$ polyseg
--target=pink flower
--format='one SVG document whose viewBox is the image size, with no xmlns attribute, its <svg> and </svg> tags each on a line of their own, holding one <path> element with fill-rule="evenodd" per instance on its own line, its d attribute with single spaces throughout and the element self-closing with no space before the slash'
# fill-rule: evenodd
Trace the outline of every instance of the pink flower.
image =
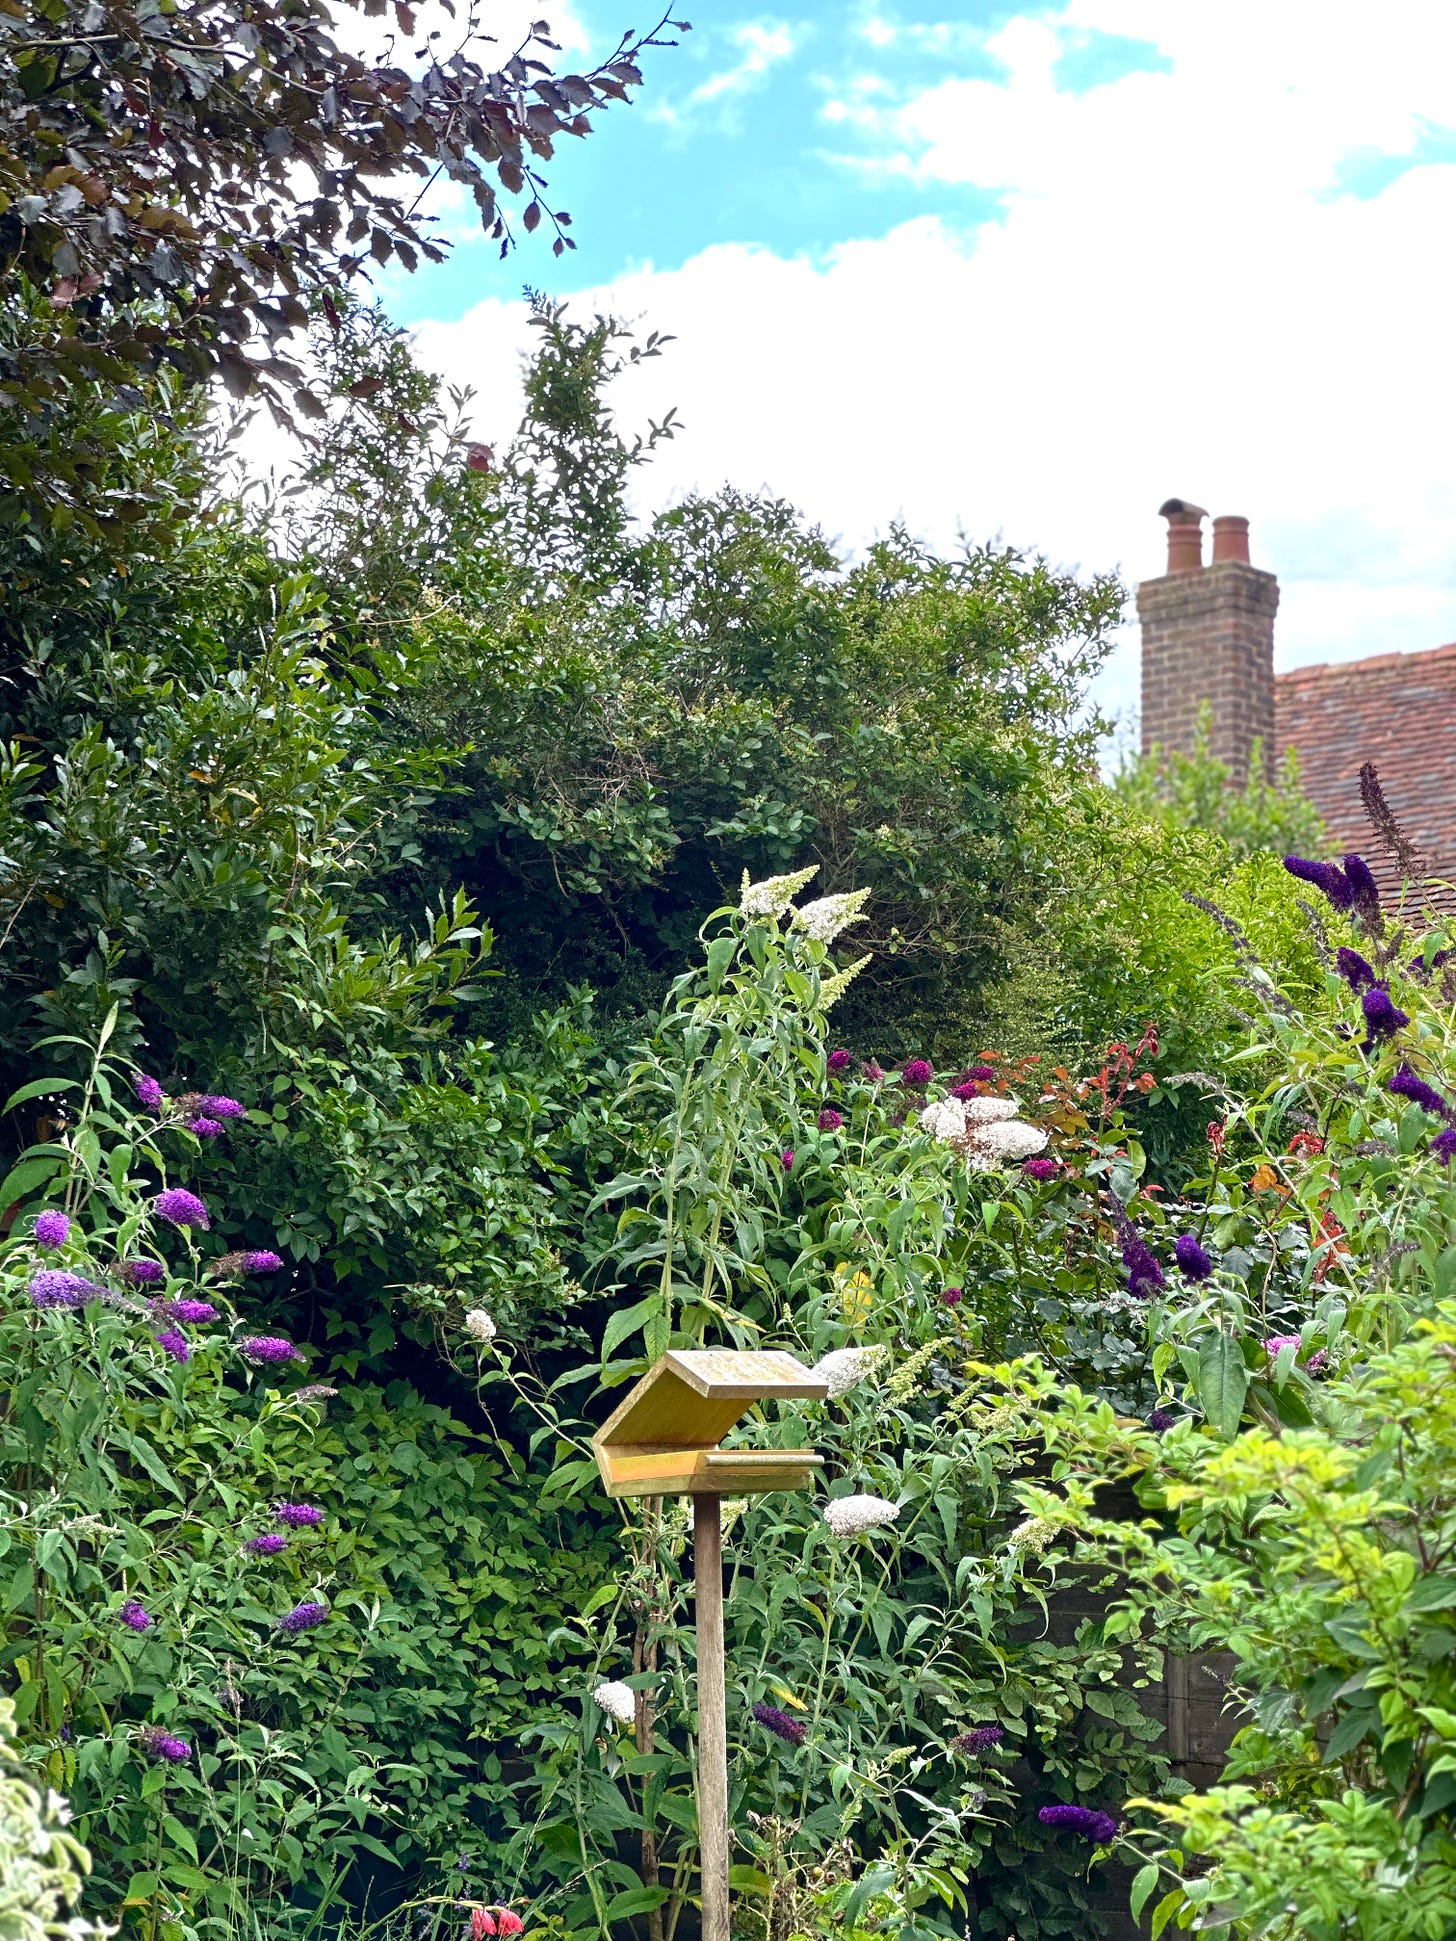
<svg viewBox="0 0 1456 1941">
<path fill-rule="evenodd" d="M 843 1049 L 836 1049 L 829 1054 L 826 1061 L 827 1070 L 833 1073 L 838 1074 L 847 1070 L 852 1062 L 849 1052 Z"/>
<path fill-rule="evenodd" d="M 499 1908 L 496 1912 L 496 1930 L 499 1936 L 509 1939 L 522 1933 L 524 1926 L 522 1919 L 509 1909 Z"/>
<path fill-rule="evenodd" d="M 1060 1163 L 1050 1157 L 1028 1158 L 1023 1164 L 1021 1169 L 1024 1175 L 1039 1182 L 1044 1182 L 1055 1178 L 1060 1171 Z"/>
<path fill-rule="evenodd" d="M 953 1308 L 959 1305 L 963 1298 L 963 1290 L 959 1287 L 949 1287 L 942 1290 L 940 1297 L 941 1302 L 948 1307 Z"/>
<path fill-rule="evenodd" d="M 876 1060 L 870 1059 L 864 1063 L 863 1070 L 865 1078 L 871 1082 L 876 1083 L 884 1079 L 886 1075 L 883 1069 Z"/>
<path fill-rule="evenodd" d="M 933 1067 L 930 1061 L 923 1059 L 910 1059 L 901 1066 L 901 1078 L 903 1083 L 910 1087 L 917 1088 L 925 1086 L 933 1076 Z"/>
<path fill-rule="evenodd" d="M 1300 1345 L 1300 1335 L 1279 1335 L 1266 1338 L 1262 1345 L 1270 1361 L 1276 1360 L 1281 1352 L 1288 1347 L 1297 1351 Z"/>
<path fill-rule="evenodd" d="M 795 1161 L 795 1153 L 793 1149 L 785 1149 L 781 1154 L 781 1165 L 785 1171 L 791 1170 Z"/>
<path fill-rule="evenodd" d="M 836 1131 L 842 1127 L 843 1123 L 842 1115 L 832 1108 L 826 1107 L 820 1111 L 817 1122 L 819 1130 L 829 1132 Z"/>
<path fill-rule="evenodd" d="M 497 1933 L 496 1922 L 488 1910 L 478 1907 L 472 1909 L 471 1918 L 471 1933 L 472 1941 L 483 1941 L 487 1937 L 494 1937 Z"/>
</svg>

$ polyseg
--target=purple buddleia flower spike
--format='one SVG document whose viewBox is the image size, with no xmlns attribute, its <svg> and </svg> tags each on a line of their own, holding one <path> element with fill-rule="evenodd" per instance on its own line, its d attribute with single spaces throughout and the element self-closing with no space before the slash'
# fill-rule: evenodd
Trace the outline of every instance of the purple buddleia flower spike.
<svg viewBox="0 0 1456 1941">
<path fill-rule="evenodd" d="M 1214 1261 L 1193 1234 L 1183 1234 L 1175 1240 L 1174 1255 L 1178 1268 L 1185 1277 L 1196 1282 L 1201 1282 L 1209 1278 L 1214 1271 Z"/>
<path fill-rule="evenodd" d="M 303 1359 L 301 1352 L 285 1338 L 265 1335 L 244 1337 L 239 1342 L 239 1349 L 246 1359 L 258 1365 L 280 1364 Z"/>
<path fill-rule="evenodd" d="M 198 1108 L 201 1113 L 215 1119 L 242 1119 L 248 1116 L 247 1109 L 240 1101 L 224 1095 L 203 1094 L 198 1102 Z"/>
<path fill-rule="evenodd" d="M 120 1269 L 121 1276 L 130 1283 L 137 1285 L 153 1285 L 165 1279 L 165 1270 L 161 1263 L 147 1259 L 132 1259 L 122 1263 Z"/>
<path fill-rule="evenodd" d="M 1456 1112 L 1442 1094 L 1418 1075 L 1408 1063 L 1403 1062 L 1388 1082 L 1390 1091 L 1398 1096 L 1409 1099 L 1434 1116 L 1456 1123 Z"/>
<path fill-rule="evenodd" d="M 191 1348 L 185 1336 L 178 1329 L 172 1328 L 161 1331 L 156 1337 L 157 1343 L 172 1360 L 180 1364 L 189 1363 L 191 1356 Z"/>
<path fill-rule="evenodd" d="M 149 1727 L 141 1735 L 141 1743 L 150 1754 L 169 1763 L 181 1763 L 190 1759 L 191 1749 L 188 1742 L 157 1727 Z"/>
<path fill-rule="evenodd" d="M 163 1088 L 155 1078 L 143 1073 L 137 1073 L 134 1078 L 134 1088 L 139 1101 L 147 1110 L 155 1113 L 161 1110 L 164 1100 Z"/>
<path fill-rule="evenodd" d="M 324 1521 L 324 1512 L 316 1506 L 301 1503 L 279 1502 L 273 1506 L 272 1513 L 276 1520 L 291 1528 L 316 1527 Z"/>
<path fill-rule="evenodd" d="M 1377 983 L 1364 993 L 1361 1000 L 1362 1011 L 1366 1021 L 1367 1033 L 1362 1049 L 1371 1051 L 1384 1039 L 1393 1035 L 1409 1023 L 1408 1015 L 1393 1004 L 1388 991 Z"/>
<path fill-rule="evenodd" d="M 1436 1135 L 1430 1142 L 1429 1150 L 1442 1166 L 1449 1166 L 1456 1155 L 1456 1129 L 1447 1129 Z"/>
<path fill-rule="evenodd" d="M 807 1737 L 808 1726 L 780 1709 L 759 1701 L 753 1707 L 754 1719 L 784 1741 L 793 1745 L 801 1745 Z"/>
<path fill-rule="evenodd" d="M 1291 855 L 1282 859 L 1285 870 L 1298 879 L 1309 883 L 1321 891 L 1334 908 L 1340 911 L 1347 911 L 1352 907 L 1353 893 L 1348 879 L 1339 865 L 1306 859 Z"/>
<path fill-rule="evenodd" d="M 187 1129 L 199 1138 L 210 1139 L 221 1137 L 225 1129 L 221 1121 L 204 1116 L 195 1116 L 186 1122 Z"/>
<path fill-rule="evenodd" d="M 242 1547 L 244 1551 L 257 1556 L 267 1557 L 276 1556 L 288 1548 L 288 1537 L 276 1532 L 266 1532 L 247 1540 Z"/>
<path fill-rule="evenodd" d="M 242 1254 L 241 1263 L 244 1272 L 259 1274 L 278 1272 L 284 1265 L 282 1257 L 272 1250 L 263 1249 L 246 1251 Z"/>
<path fill-rule="evenodd" d="M 129 1629 L 138 1634 L 143 1633 L 152 1627 L 153 1619 L 142 1604 L 137 1599 L 129 1599 L 121 1606 L 119 1614 L 122 1623 Z"/>
<path fill-rule="evenodd" d="M 29 1294 L 37 1309 L 66 1309 L 77 1310 L 102 1297 L 105 1290 L 80 1275 L 63 1270 L 47 1269 L 34 1274 L 29 1283 Z"/>
<path fill-rule="evenodd" d="M 1159 1406 L 1152 1409 L 1147 1420 L 1148 1425 L 1154 1432 L 1162 1434 L 1172 1427 L 1177 1419 L 1173 1413 Z"/>
<path fill-rule="evenodd" d="M 843 1126 L 842 1114 L 830 1107 L 825 1107 L 820 1111 L 817 1122 L 819 1130 L 828 1132 L 837 1131 Z"/>
<path fill-rule="evenodd" d="M 46 1210 L 36 1217 L 34 1227 L 35 1242 L 48 1249 L 60 1248 L 65 1245 L 70 1233 L 70 1220 L 64 1212 L 57 1210 Z"/>
<path fill-rule="evenodd" d="M 928 1084 L 933 1075 L 933 1067 L 930 1061 L 918 1058 L 908 1060 L 902 1065 L 900 1074 L 903 1084 L 913 1088 L 920 1088 Z"/>
<path fill-rule="evenodd" d="M 998 1724 L 991 1724 L 973 1728 L 956 1736 L 950 1743 L 953 1750 L 964 1756 L 977 1756 L 999 1744 L 1005 1735 L 1003 1727 Z"/>
<path fill-rule="evenodd" d="M 1048 1805 L 1039 1810 L 1038 1819 L 1043 1825 L 1066 1828 L 1098 1844 L 1106 1844 L 1116 1836 L 1118 1822 L 1107 1813 L 1071 1804 Z"/>
<path fill-rule="evenodd" d="M 1340 946 L 1336 953 L 1336 966 L 1338 973 L 1347 983 L 1352 991 L 1357 995 L 1376 983 L 1376 974 L 1371 965 L 1355 950 L 1346 946 Z"/>
<path fill-rule="evenodd" d="M 1379 926 L 1381 918 L 1379 887 L 1373 874 L 1359 854 L 1351 852 L 1343 856 L 1344 874 L 1350 891 L 1352 912 L 1369 928 L 1374 929 Z"/>
<path fill-rule="evenodd" d="M 211 1303 L 191 1298 L 180 1298 L 159 1305 L 160 1311 L 170 1318 L 179 1322 L 195 1325 L 212 1321 L 218 1318 L 218 1311 Z"/>
<path fill-rule="evenodd" d="M 161 1218 L 178 1227 L 185 1229 L 195 1227 L 205 1231 L 210 1227 L 210 1218 L 202 1200 L 185 1188 L 169 1188 L 159 1194 L 153 1202 L 155 1210 Z"/>
<path fill-rule="evenodd" d="M 276 1621 L 276 1628 L 288 1635 L 295 1635 L 315 1627 L 324 1622 L 329 1616 L 329 1606 L 317 1600 L 304 1600 Z"/>
</svg>

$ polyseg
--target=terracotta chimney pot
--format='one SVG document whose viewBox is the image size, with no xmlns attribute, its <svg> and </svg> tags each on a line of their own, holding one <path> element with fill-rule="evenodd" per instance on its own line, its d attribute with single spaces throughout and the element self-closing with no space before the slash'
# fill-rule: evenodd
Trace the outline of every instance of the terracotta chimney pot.
<svg viewBox="0 0 1456 1941">
<path fill-rule="evenodd" d="M 1249 522 L 1247 518 L 1231 515 L 1214 517 L 1212 563 L 1231 562 L 1250 563 L 1248 538 Z"/>
<path fill-rule="evenodd" d="M 1166 572 L 1170 575 L 1203 570 L 1201 522 L 1206 515 L 1204 509 L 1184 500 L 1174 498 L 1165 501 L 1158 511 L 1168 522 L 1168 555 Z"/>
</svg>

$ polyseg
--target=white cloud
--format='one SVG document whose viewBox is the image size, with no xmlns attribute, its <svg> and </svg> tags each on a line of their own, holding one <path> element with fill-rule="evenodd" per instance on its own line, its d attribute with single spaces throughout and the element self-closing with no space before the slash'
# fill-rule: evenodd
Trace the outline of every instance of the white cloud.
<svg viewBox="0 0 1456 1941">
<path fill-rule="evenodd" d="M 741 57 L 735 65 L 712 75 L 692 91 L 688 98 L 689 104 L 704 104 L 744 90 L 795 53 L 796 40 L 792 29 L 784 22 L 746 22 L 734 29 L 729 37 Z"/>
<path fill-rule="evenodd" d="M 648 503 L 724 482 L 775 489 L 854 546 L 899 517 L 934 540 L 997 535 L 1091 569 L 1120 565 L 1132 579 L 1160 570 L 1159 501 L 1173 493 L 1252 518 L 1253 558 L 1281 574 L 1280 665 L 1435 644 L 1456 636 L 1456 489 L 1451 480 L 1456 398 L 1449 344 L 1449 240 L 1456 231 L 1456 165 L 1415 166 L 1367 201 L 1332 193 L 1342 157 L 1361 148 L 1410 155 L 1427 127 L 1456 127 L 1456 13 L 1447 0 L 1387 0 L 1379 12 L 1330 0 L 1072 0 L 1059 20 L 1016 18 L 991 43 L 1006 80 L 949 79 L 887 108 L 861 87 L 836 112 L 872 129 L 884 166 L 1001 193 L 1004 215 L 963 235 L 928 217 L 874 239 L 845 241 L 816 263 L 746 246 L 715 246 L 674 270 L 641 269 L 574 301 L 640 317 L 680 340 L 622 385 L 628 420 L 678 404 L 686 428 L 643 481 Z M 481 420 L 498 436 L 515 416 L 514 349 L 528 338 L 516 307 L 488 301 L 459 321 L 422 327 L 423 354 L 454 378 L 482 382 Z M 1171 72 L 1138 72 L 1079 95 L 1057 91 L 1054 72 L 1063 27 L 1147 38 L 1171 60 Z M 1108 699 L 1129 703 L 1136 657 L 1123 653 Z"/>
</svg>

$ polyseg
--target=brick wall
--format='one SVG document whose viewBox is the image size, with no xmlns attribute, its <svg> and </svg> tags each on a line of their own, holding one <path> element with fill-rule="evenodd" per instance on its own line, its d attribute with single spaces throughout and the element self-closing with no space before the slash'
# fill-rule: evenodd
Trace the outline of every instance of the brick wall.
<svg viewBox="0 0 1456 1941">
<path fill-rule="evenodd" d="M 1227 763 L 1241 781 L 1246 777 L 1251 743 L 1261 738 L 1271 759 L 1275 749 L 1273 631 L 1279 591 L 1275 576 L 1239 561 L 1225 560 L 1190 571 L 1174 572 L 1138 585 L 1137 602 L 1142 631 L 1142 743 L 1145 750 L 1155 745 L 1191 754 L 1201 703 L 1212 704 L 1211 754 Z"/>
</svg>

